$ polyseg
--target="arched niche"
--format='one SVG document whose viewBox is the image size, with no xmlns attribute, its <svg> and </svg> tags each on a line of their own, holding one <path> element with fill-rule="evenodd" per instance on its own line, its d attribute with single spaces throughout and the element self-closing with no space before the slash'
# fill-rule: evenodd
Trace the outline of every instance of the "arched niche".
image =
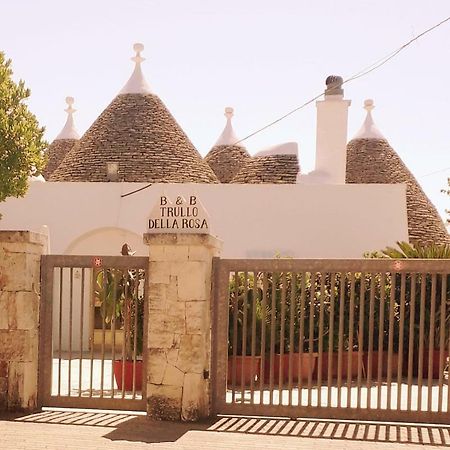
<svg viewBox="0 0 450 450">
<path fill-rule="evenodd" d="M 136 256 L 148 256 L 148 247 L 144 244 L 142 235 L 133 232 L 125 229 L 112 227 L 105 227 L 92 230 L 78 237 L 69 244 L 64 253 L 71 255 L 94 255 L 117 256 L 121 254 L 121 248 L 124 243 L 128 243 L 132 250 L 136 252 Z"/>
</svg>

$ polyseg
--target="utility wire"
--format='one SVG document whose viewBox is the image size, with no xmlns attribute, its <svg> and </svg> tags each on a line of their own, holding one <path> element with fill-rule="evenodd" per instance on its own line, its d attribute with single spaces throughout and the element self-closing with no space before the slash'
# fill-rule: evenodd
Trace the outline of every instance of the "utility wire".
<svg viewBox="0 0 450 450">
<path fill-rule="evenodd" d="M 360 78 L 376 70 L 391 60 L 414 42 L 426 35 L 450 20 L 450 16 L 419 34 L 405 43 L 403 45 L 386 56 L 376 61 L 343 81 L 342 85 Z M 323 91 L 316 96 L 271 122 L 232 144 L 232 145 L 236 145 L 250 138 L 276 124 L 312 103 L 323 95 Z M 148 188 L 153 184 L 148 184 L 148 185 L 122 195 L 120 196 L 123 198 Z"/>
<path fill-rule="evenodd" d="M 403 45 L 386 56 L 380 59 L 358 72 L 343 81 L 342 85 L 348 83 L 364 76 L 374 71 L 385 64 L 396 56 L 402 51 L 420 38 L 434 30 L 450 20 L 450 16 L 440 22 L 429 28 L 424 31 L 404 44 Z M 323 91 L 313 98 L 304 103 L 259 129 L 251 133 L 233 144 L 234 145 L 242 142 L 276 124 L 315 101 L 323 95 Z"/>
<path fill-rule="evenodd" d="M 390 54 L 374 63 L 351 77 L 344 82 L 349 82 L 369 73 L 388 62 L 389 60 L 393 59 L 396 55 L 409 46 L 414 42 L 422 37 L 445 23 L 450 20 L 450 16 L 433 26 L 427 29 L 404 44 L 396 50 Z"/>
<path fill-rule="evenodd" d="M 419 178 L 423 178 L 426 177 L 440 173 L 444 172 L 448 170 L 450 170 L 450 167 L 446 167 L 446 168 L 441 169 L 425 174 L 419 176 Z"/>
<path fill-rule="evenodd" d="M 133 194 L 139 192 L 148 188 L 152 186 L 152 183 L 149 184 L 145 186 L 121 195 L 121 198 L 123 198 Z"/>
</svg>

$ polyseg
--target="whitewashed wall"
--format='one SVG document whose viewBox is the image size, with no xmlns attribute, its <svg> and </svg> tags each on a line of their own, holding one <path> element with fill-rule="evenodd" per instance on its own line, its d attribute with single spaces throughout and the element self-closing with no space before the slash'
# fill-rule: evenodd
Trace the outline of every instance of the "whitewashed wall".
<svg viewBox="0 0 450 450">
<path fill-rule="evenodd" d="M 212 232 L 224 242 L 222 257 L 239 257 L 246 258 L 284 256 L 303 258 L 359 258 L 368 250 L 378 250 L 399 240 L 408 240 L 407 227 L 405 185 L 213 185 L 191 184 L 159 184 L 122 199 L 121 195 L 146 185 L 141 183 L 43 183 L 33 182 L 26 197 L 19 199 L 10 199 L 0 205 L 0 229 L 23 229 L 40 231 L 43 225 L 48 225 L 50 236 L 50 252 L 54 254 L 90 254 L 119 255 L 123 242 L 128 242 L 138 255 L 148 255 L 148 249 L 142 242 L 142 234 L 146 232 L 147 218 L 158 197 L 163 194 L 173 197 L 177 195 L 197 195 L 210 215 Z"/>
<path fill-rule="evenodd" d="M 89 340 L 91 336 L 92 324 L 92 320 L 90 307 L 92 291 L 92 269 L 85 269 L 84 290 L 82 294 L 81 269 L 77 268 L 73 269 L 72 288 L 72 295 L 70 295 L 70 269 L 64 268 L 62 271 L 62 287 L 61 284 L 61 273 L 59 269 L 54 269 L 53 302 L 53 307 L 52 311 L 53 315 L 52 325 L 53 347 L 54 352 L 59 351 L 61 341 L 61 351 L 65 352 L 70 350 L 75 352 L 71 357 L 76 359 L 81 346 L 85 352 L 90 349 L 89 344 Z M 81 306 L 83 302 L 83 311 Z"/>
</svg>

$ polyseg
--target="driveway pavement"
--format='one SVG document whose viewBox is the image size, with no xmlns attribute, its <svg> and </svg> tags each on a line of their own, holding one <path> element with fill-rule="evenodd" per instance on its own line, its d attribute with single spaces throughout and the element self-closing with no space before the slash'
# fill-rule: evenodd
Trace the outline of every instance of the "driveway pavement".
<svg viewBox="0 0 450 450">
<path fill-rule="evenodd" d="M 366 449 L 401 450 L 421 450 L 425 448 L 450 447 L 450 426 L 362 423 L 339 421 L 271 419 L 253 418 L 223 417 L 209 423 L 194 424 L 159 422 L 151 421 L 144 415 L 115 412 L 108 412 L 73 410 L 47 410 L 40 413 L 28 415 L 12 415 L 0 417 L 0 449 L 13 450 L 68 449 L 72 450 L 113 449 L 184 449 L 189 450 L 230 449 L 234 450 L 263 449 L 303 450 L 319 448 L 342 450 Z"/>
</svg>

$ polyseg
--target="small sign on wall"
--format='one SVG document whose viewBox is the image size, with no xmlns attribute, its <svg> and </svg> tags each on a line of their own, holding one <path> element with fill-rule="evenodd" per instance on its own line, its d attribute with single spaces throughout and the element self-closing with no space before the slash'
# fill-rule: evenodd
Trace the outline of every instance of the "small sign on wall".
<svg viewBox="0 0 450 450">
<path fill-rule="evenodd" d="M 186 198 L 181 196 L 171 199 L 167 195 L 162 195 L 158 198 L 158 202 L 152 210 L 147 225 L 147 232 L 152 233 L 195 233 L 210 234 L 209 218 L 203 206 L 196 195 L 191 195 Z"/>
<path fill-rule="evenodd" d="M 101 257 L 94 257 L 92 260 L 92 266 L 96 268 L 101 268 L 103 265 L 103 261 Z"/>
</svg>

